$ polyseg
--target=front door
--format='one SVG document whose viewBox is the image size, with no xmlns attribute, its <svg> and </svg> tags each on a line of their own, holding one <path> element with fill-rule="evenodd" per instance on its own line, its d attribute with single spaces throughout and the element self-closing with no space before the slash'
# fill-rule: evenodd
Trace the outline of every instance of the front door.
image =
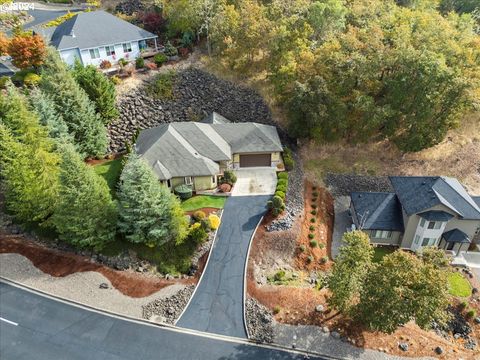
<svg viewBox="0 0 480 360">
<path fill-rule="evenodd" d="M 447 248 L 447 250 L 453 250 L 455 243 L 453 242 L 448 242 L 447 245 L 448 243 Z"/>
</svg>

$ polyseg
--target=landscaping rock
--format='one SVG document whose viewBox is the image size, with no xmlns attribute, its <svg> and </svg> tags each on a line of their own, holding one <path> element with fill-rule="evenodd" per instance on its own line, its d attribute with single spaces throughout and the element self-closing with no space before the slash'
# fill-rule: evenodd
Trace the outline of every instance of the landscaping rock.
<svg viewBox="0 0 480 360">
<path fill-rule="evenodd" d="M 340 333 L 339 333 L 336 331 L 332 331 L 330 334 L 333 338 L 338 339 L 340 339 L 341 336 Z"/>
<path fill-rule="evenodd" d="M 174 323 L 180 315 L 187 304 L 192 294 L 195 287 L 194 284 L 190 286 L 186 287 L 174 295 L 167 298 L 161 299 L 157 299 L 143 306 L 142 307 L 142 317 L 145 319 L 150 319 L 154 316 L 158 316 L 164 319 L 164 322 L 170 324 L 174 324 Z"/>
<path fill-rule="evenodd" d="M 439 355 L 441 355 L 444 351 L 442 347 L 438 346 L 435 348 L 435 353 Z"/>
<path fill-rule="evenodd" d="M 409 346 L 407 343 L 401 343 L 400 342 L 399 347 L 401 350 L 406 352 L 407 350 L 408 352 Z"/>
<path fill-rule="evenodd" d="M 251 339 L 263 343 L 272 343 L 274 335 L 273 332 L 273 318 L 269 310 L 262 305 L 256 300 L 252 298 L 248 298 L 246 302 L 246 318 L 248 331 Z"/>
<path fill-rule="evenodd" d="M 106 283 L 101 283 L 99 286 L 100 289 L 108 289 L 109 287 L 110 286 Z"/>
<path fill-rule="evenodd" d="M 464 347 L 467 349 L 472 350 L 474 350 L 477 346 L 477 342 L 473 338 L 469 338 L 465 343 Z"/>
<path fill-rule="evenodd" d="M 351 174 L 336 174 L 328 173 L 325 178 L 325 182 L 329 190 L 333 196 L 349 196 L 351 192 L 356 191 L 385 192 L 392 192 L 393 190 L 388 177 L 384 176 L 367 176 Z"/>
<path fill-rule="evenodd" d="M 480 317 L 476 317 L 474 320 L 474 321 L 476 324 L 480 324 Z"/>
<path fill-rule="evenodd" d="M 135 13 L 138 13 L 146 9 L 144 3 L 139 0 L 126 0 L 126 1 L 119 2 L 115 8 L 115 11 L 118 12 L 131 16 Z"/>
<path fill-rule="evenodd" d="M 317 305 L 315 309 L 317 311 L 315 312 L 320 312 L 320 313 L 324 311 L 324 306 L 322 305 Z"/>
<path fill-rule="evenodd" d="M 322 326 L 322 331 L 327 334 L 330 332 L 329 328 L 325 326 L 323 328 Z"/>
</svg>

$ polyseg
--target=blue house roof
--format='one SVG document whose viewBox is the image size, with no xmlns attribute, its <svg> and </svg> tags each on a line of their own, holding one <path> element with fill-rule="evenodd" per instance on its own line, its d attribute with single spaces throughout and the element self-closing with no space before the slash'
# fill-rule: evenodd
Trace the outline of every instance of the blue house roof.
<svg viewBox="0 0 480 360">
<path fill-rule="evenodd" d="M 398 201 L 397 197 L 394 193 L 372 192 L 351 192 L 351 198 L 353 209 L 362 229 L 369 230 L 386 230 L 403 232 L 404 230 L 403 218 L 400 205 Z"/>
<path fill-rule="evenodd" d="M 390 179 L 395 192 L 403 208 L 408 215 L 412 215 L 429 209 L 437 205 L 443 205 L 455 212 L 460 218 L 474 220 L 480 220 L 480 207 L 466 191 L 456 178 L 445 177 L 392 176 Z"/>
<path fill-rule="evenodd" d="M 450 219 L 454 217 L 453 215 L 443 211 L 430 210 L 430 211 L 423 212 L 418 214 L 418 215 L 426 220 L 431 221 L 437 221 L 446 222 L 450 220 Z"/>
<path fill-rule="evenodd" d="M 462 231 L 458 229 L 453 229 L 451 230 L 446 232 L 442 234 L 443 240 L 444 238 L 446 242 L 465 243 L 469 243 L 471 242 L 467 234 Z"/>
</svg>

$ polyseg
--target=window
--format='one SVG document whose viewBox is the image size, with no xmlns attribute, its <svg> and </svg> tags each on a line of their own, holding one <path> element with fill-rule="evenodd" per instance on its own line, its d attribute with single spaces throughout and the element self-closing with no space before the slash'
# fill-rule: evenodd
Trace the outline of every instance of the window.
<svg viewBox="0 0 480 360">
<path fill-rule="evenodd" d="M 428 223 L 428 229 L 434 229 L 435 225 L 435 222 L 431 221 Z"/>
<path fill-rule="evenodd" d="M 169 178 L 167 181 L 167 187 L 170 188 L 171 188 L 171 181 Z"/>
<path fill-rule="evenodd" d="M 91 59 L 96 59 L 100 58 L 99 49 L 97 48 L 93 49 L 90 49 L 89 51 Z"/>
<path fill-rule="evenodd" d="M 429 238 L 424 238 L 423 237 L 422 246 L 428 246 L 430 241 L 432 240 Z"/>
<path fill-rule="evenodd" d="M 185 184 L 188 185 L 192 185 L 192 177 L 190 176 L 186 177 L 184 179 Z"/>
<path fill-rule="evenodd" d="M 372 237 L 375 238 L 387 239 L 391 237 L 392 233 L 391 231 L 374 230 L 373 232 L 372 230 Z"/>
<path fill-rule="evenodd" d="M 127 53 L 132 52 L 132 47 L 131 43 L 124 43 L 122 44 L 124 53 Z"/>
<path fill-rule="evenodd" d="M 425 223 L 426 222 L 424 218 L 422 218 L 420 222 L 420 226 L 423 227 L 424 227 Z"/>
<path fill-rule="evenodd" d="M 414 239 L 415 244 L 417 244 L 418 245 L 420 240 L 420 236 L 419 235 L 415 235 L 415 241 Z"/>
<path fill-rule="evenodd" d="M 214 176 L 212 176 L 212 183 L 214 183 L 215 185 L 216 181 L 216 177 Z"/>
<path fill-rule="evenodd" d="M 105 49 L 107 56 L 114 56 L 115 54 L 115 50 L 114 46 L 106 46 Z"/>
<path fill-rule="evenodd" d="M 435 224 L 434 229 L 438 229 L 437 230 L 441 228 L 442 224 L 442 222 L 435 222 Z"/>
</svg>

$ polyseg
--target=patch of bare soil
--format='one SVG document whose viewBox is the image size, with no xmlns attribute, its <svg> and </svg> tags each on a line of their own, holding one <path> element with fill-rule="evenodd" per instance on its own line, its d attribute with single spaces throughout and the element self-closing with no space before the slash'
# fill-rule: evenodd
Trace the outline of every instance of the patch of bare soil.
<svg viewBox="0 0 480 360">
<path fill-rule="evenodd" d="M 0 235 L 0 253 L 16 253 L 26 257 L 33 263 L 33 265 L 45 273 L 57 277 L 63 277 L 77 272 L 94 271 L 98 272 L 105 276 L 113 284 L 111 285 L 125 295 L 136 298 L 149 296 L 163 288 L 176 283 L 189 284 L 195 283 L 197 279 L 168 280 L 128 271 L 117 271 L 102 265 L 93 262 L 87 257 L 77 255 L 56 250 L 49 249 L 38 244 L 21 236 L 11 235 Z"/>
</svg>

